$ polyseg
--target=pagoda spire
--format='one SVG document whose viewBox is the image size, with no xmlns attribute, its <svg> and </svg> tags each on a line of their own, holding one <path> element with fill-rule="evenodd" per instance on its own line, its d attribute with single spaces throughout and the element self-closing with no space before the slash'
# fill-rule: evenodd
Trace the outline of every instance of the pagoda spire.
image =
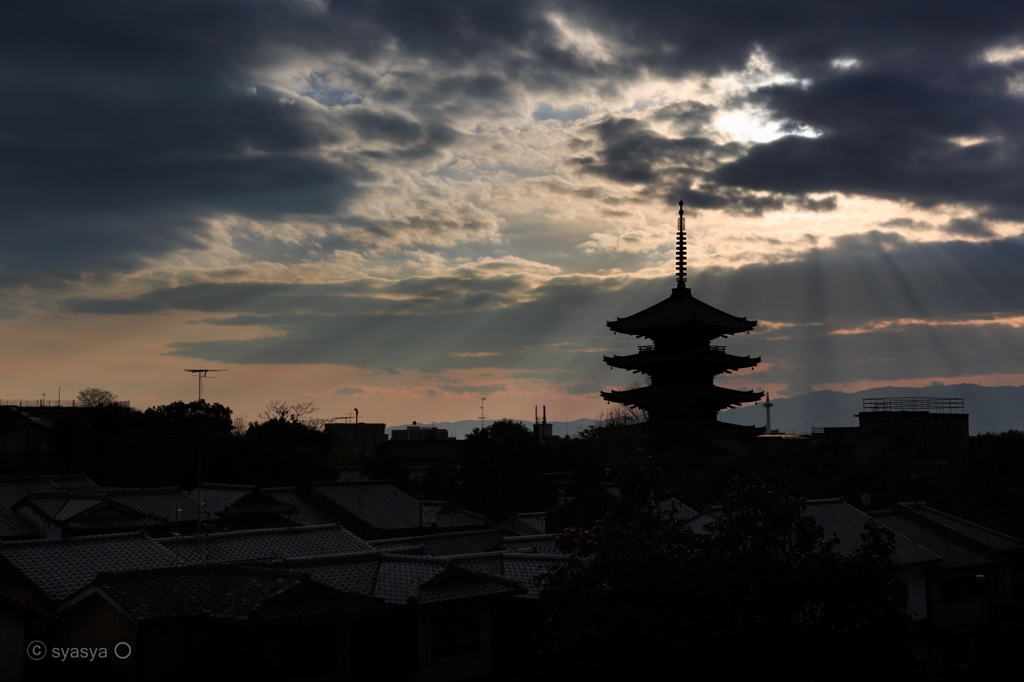
<svg viewBox="0 0 1024 682">
<path fill-rule="evenodd" d="M 684 212 L 683 210 L 684 202 L 680 200 L 677 240 L 677 288 L 681 287 L 686 289 L 686 238 Z"/>
</svg>

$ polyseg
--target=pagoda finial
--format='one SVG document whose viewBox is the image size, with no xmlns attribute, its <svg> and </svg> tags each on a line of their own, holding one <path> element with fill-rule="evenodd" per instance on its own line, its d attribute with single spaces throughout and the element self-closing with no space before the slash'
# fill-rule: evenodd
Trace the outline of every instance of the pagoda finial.
<svg viewBox="0 0 1024 682">
<path fill-rule="evenodd" d="M 683 212 L 684 201 L 679 201 L 679 212 L 677 242 L 677 287 L 686 288 L 686 247 L 684 210 Z"/>
</svg>

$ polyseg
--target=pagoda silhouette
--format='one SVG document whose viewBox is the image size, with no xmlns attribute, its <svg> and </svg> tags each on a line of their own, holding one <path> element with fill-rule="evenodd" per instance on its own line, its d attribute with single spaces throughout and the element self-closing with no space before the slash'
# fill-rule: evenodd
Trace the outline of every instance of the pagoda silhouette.
<svg viewBox="0 0 1024 682">
<path fill-rule="evenodd" d="M 652 344 L 639 346 L 639 352 L 633 355 L 604 357 L 604 362 L 613 367 L 644 374 L 648 377 L 648 385 L 620 390 L 601 391 L 601 397 L 608 401 L 646 410 L 651 427 L 660 432 L 679 429 L 690 432 L 702 432 L 728 429 L 734 426 L 717 421 L 719 410 L 761 400 L 763 392 L 731 390 L 714 384 L 716 375 L 756 366 L 762 359 L 727 354 L 724 346 L 710 344 L 713 340 L 753 329 L 758 323 L 725 313 L 695 298 L 686 284 L 686 238 L 683 204 L 680 200 L 677 242 L 677 284 L 668 298 L 640 312 L 606 323 L 612 331 L 651 340 Z"/>
</svg>

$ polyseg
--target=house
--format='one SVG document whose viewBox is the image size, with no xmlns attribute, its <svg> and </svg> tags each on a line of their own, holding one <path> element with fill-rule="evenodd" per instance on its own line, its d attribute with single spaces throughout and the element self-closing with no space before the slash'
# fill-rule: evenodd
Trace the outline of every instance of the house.
<svg viewBox="0 0 1024 682">
<path fill-rule="evenodd" d="M 190 497 L 197 502 L 202 502 L 204 511 L 218 530 L 238 530 L 305 525 L 321 525 L 333 521 L 328 516 L 319 512 L 306 500 L 301 491 L 294 487 L 277 487 L 263 488 L 259 486 L 209 483 L 205 483 L 189 493 Z"/>
<path fill-rule="evenodd" d="M 1019 662 L 1020 651 L 1024 645 L 1024 611 L 1020 606 L 1020 571 L 1024 557 L 1024 542 L 933 508 L 922 502 L 906 502 L 891 509 L 870 513 L 874 519 L 941 557 L 927 574 L 926 607 L 928 622 L 928 636 L 915 652 L 922 676 L 928 679 L 942 679 L 945 675 L 955 674 L 964 666 L 974 665 L 994 679 L 1006 678 Z"/>
<path fill-rule="evenodd" d="M 1024 642 L 1024 614 L 1014 599 L 1014 575 L 1019 573 L 1024 547 L 1023 541 L 939 511 L 921 502 L 899 504 L 895 509 L 866 513 L 837 498 L 806 501 L 806 513 L 822 524 L 827 538 L 834 535 L 840 540 L 836 550 L 845 555 L 856 550 L 867 522 L 873 520 L 893 531 L 895 542 L 893 558 L 898 566 L 896 575 L 907 587 L 908 599 L 906 607 L 915 627 L 912 654 L 918 676 L 932 681 L 960 674 L 961 667 L 974 664 L 997 678 L 1010 674 Z M 694 532 L 709 532 L 708 524 L 721 519 L 721 509 L 712 507 L 688 522 Z"/>
<path fill-rule="evenodd" d="M 489 528 L 490 523 L 486 517 L 464 510 L 451 508 L 443 502 L 417 500 L 391 485 L 380 481 L 347 481 L 310 484 L 308 501 L 320 512 L 339 521 L 361 538 L 371 540 L 464 530 Z"/>
<path fill-rule="evenodd" d="M 150 536 L 167 536 L 173 533 L 195 533 L 199 517 L 199 506 L 177 486 L 160 488 L 106 488 L 29 492 L 11 507 L 15 513 L 45 537 L 52 538 L 118 533 L 136 529 L 145 529 Z"/>
<path fill-rule="evenodd" d="M 356 676 L 377 679 L 453 680 L 483 677 L 494 673 L 492 614 L 508 599 L 527 592 L 526 588 L 512 579 L 463 567 L 446 559 L 375 553 L 287 560 L 275 565 L 307 573 L 312 580 L 339 590 L 365 594 L 382 600 L 396 609 L 375 621 L 367 621 L 353 643 Z"/>
<path fill-rule="evenodd" d="M 13 406 L 1 406 L 0 411 L 0 461 L 23 468 L 35 468 L 51 461 L 56 453 L 56 425 L 51 421 L 21 411 Z"/>
<path fill-rule="evenodd" d="M 99 664 L 105 666 L 111 679 L 147 681 L 251 677 L 282 679 L 348 679 L 351 675 L 352 637 L 361 617 L 387 609 L 383 600 L 356 593 L 339 590 L 310 579 L 308 573 L 257 566 L 219 565 L 193 566 L 99 574 L 89 586 L 77 592 L 60 607 L 57 646 L 100 648 L 118 646 L 121 651 L 112 651 Z M 96 660 L 88 672 L 96 673 Z"/>
<path fill-rule="evenodd" d="M 546 518 L 547 512 L 534 512 L 520 513 L 516 512 L 507 520 L 495 526 L 495 528 L 505 535 L 524 535 L 545 534 L 547 529 Z"/>
</svg>

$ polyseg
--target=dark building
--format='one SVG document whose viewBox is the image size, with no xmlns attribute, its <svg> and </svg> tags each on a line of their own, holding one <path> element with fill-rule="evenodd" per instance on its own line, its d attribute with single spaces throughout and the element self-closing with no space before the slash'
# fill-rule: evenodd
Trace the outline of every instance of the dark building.
<svg viewBox="0 0 1024 682">
<path fill-rule="evenodd" d="M 964 399 L 958 398 L 909 397 L 864 398 L 861 412 L 857 414 L 861 431 L 866 432 L 888 434 L 916 450 L 923 456 L 947 460 L 959 466 L 966 466 L 969 448 L 969 415 L 964 412 Z"/>
<path fill-rule="evenodd" d="M 439 429 L 433 426 L 428 428 L 422 425 L 417 425 L 413 421 L 413 425 L 403 429 L 393 429 L 391 435 L 391 441 L 448 441 L 449 437 L 447 429 Z"/>
<path fill-rule="evenodd" d="M 343 423 L 326 424 L 325 428 L 326 432 L 333 436 L 334 440 L 340 440 L 344 446 L 360 454 L 366 454 L 388 440 L 385 430 L 387 425 L 383 423 Z"/>
<path fill-rule="evenodd" d="M 677 285 L 667 299 L 635 314 L 606 323 L 612 331 L 651 340 L 653 344 L 639 347 L 639 352 L 633 355 L 605 357 L 604 361 L 610 366 L 644 374 L 648 377 L 648 385 L 622 390 L 602 391 L 601 396 L 608 401 L 639 408 L 647 412 L 652 426 L 662 432 L 670 428 L 692 431 L 703 431 L 722 427 L 717 420 L 717 413 L 722 409 L 760 400 L 763 392 L 733 390 L 714 385 L 714 376 L 756 366 L 761 358 L 741 357 L 727 354 L 724 346 L 710 345 L 714 339 L 752 330 L 758 323 L 725 313 L 695 298 L 686 284 L 685 222 L 680 201 L 677 244 Z"/>
</svg>

